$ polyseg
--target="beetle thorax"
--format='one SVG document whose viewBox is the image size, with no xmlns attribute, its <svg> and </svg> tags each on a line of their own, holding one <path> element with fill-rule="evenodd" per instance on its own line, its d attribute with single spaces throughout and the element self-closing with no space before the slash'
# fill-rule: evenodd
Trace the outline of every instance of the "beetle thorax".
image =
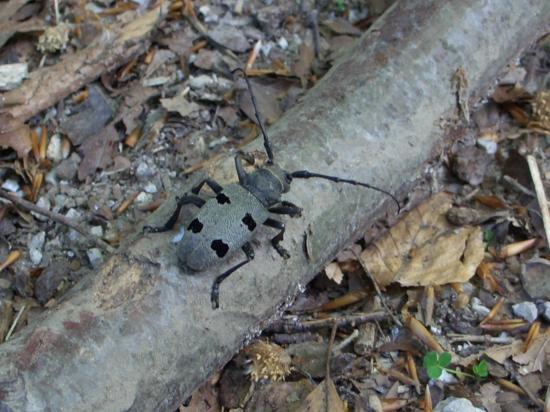
<svg viewBox="0 0 550 412">
<path fill-rule="evenodd" d="M 290 180 L 287 173 L 275 164 L 271 164 L 264 167 L 259 168 L 247 175 L 245 181 L 241 182 L 242 186 L 246 188 L 251 193 L 266 207 L 269 207 L 279 202 L 280 202 L 282 194 L 288 192 L 290 185 Z"/>
</svg>

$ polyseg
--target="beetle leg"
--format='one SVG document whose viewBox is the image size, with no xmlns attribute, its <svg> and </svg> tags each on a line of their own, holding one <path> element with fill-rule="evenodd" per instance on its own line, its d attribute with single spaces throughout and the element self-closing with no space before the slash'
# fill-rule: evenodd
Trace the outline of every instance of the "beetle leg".
<svg viewBox="0 0 550 412">
<path fill-rule="evenodd" d="M 226 279 L 230 275 L 241 267 L 248 263 L 254 259 L 254 252 L 251 245 L 248 242 L 243 245 L 242 249 L 246 256 L 246 260 L 239 263 L 226 271 L 217 277 L 214 282 L 211 291 L 211 300 L 213 309 L 217 309 L 219 306 L 219 287 L 222 281 Z"/>
<path fill-rule="evenodd" d="M 263 224 L 269 227 L 280 229 L 280 231 L 275 237 L 271 239 L 271 243 L 280 256 L 287 260 L 290 256 L 289 254 L 279 243 L 283 240 L 285 229 L 285 224 L 272 218 L 268 218 Z"/>
<path fill-rule="evenodd" d="M 286 201 L 282 201 L 281 203 L 272 207 L 268 209 L 271 213 L 288 215 L 292 217 L 299 217 L 301 216 L 302 208 L 301 208 L 290 202 Z"/>
<path fill-rule="evenodd" d="M 177 221 L 182 207 L 187 204 L 192 204 L 198 207 L 202 207 L 206 201 L 198 196 L 196 195 L 184 195 L 184 196 L 176 198 L 177 204 L 176 209 L 170 217 L 168 221 L 162 226 L 158 227 L 144 226 L 143 231 L 151 233 L 157 233 L 167 231 L 172 229 Z"/>
<path fill-rule="evenodd" d="M 211 179 L 206 179 L 202 181 L 199 184 L 192 188 L 191 192 L 196 195 L 200 192 L 201 189 L 205 184 L 211 188 L 216 194 L 220 193 L 223 189 L 224 188 L 215 181 Z"/>
</svg>

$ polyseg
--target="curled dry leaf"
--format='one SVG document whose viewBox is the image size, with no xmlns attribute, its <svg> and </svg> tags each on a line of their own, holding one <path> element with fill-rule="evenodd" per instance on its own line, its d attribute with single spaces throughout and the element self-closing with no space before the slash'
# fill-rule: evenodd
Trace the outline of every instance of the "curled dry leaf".
<svg viewBox="0 0 550 412">
<path fill-rule="evenodd" d="M 546 335 L 541 335 L 533 341 L 528 350 L 524 353 L 520 353 L 514 356 L 513 359 L 516 363 L 523 365 L 519 369 L 519 371 L 523 376 L 533 372 L 541 371 L 546 367 L 550 366 L 550 336 Z"/>
<path fill-rule="evenodd" d="M 32 149 L 31 134 L 30 128 L 26 124 L 7 113 L 0 113 L 0 148 L 10 148 L 16 151 L 19 158 L 22 158 Z"/>
<path fill-rule="evenodd" d="M 336 412 L 344 412 L 346 409 L 344 404 L 339 395 L 333 382 L 330 378 L 326 378 L 308 395 L 299 411 L 318 412 L 323 412 L 327 411 Z"/>
<path fill-rule="evenodd" d="M 451 205 L 451 196 L 440 192 L 410 212 L 383 237 L 374 243 L 361 254 L 361 258 L 381 287 L 396 281 L 404 286 L 416 286 L 439 285 L 455 282 L 467 282 L 474 274 L 484 255 L 482 232 L 478 227 L 467 226 L 455 228 L 450 225 L 445 216 Z"/>
<path fill-rule="evenodd" d="M 339 284 L 342 282 L 344 275 L 338 263 L 335 262 L 331 262 L 325 269 L 325 273 L 328 278 Z"/>
</svg>

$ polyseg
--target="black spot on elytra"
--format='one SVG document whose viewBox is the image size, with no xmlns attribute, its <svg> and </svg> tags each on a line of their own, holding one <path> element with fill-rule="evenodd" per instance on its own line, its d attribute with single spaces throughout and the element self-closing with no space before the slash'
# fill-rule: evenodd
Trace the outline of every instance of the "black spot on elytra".
<svg viewBox="0 0 550 412">
<path fill-rule="evenodd" d="M 221 240 L 219 239 L 212 241 L 211 246 L 211 247 L 216 253 L 219 258 L 223 258 L 227 253 L 229 249 L 229 246 Z"/>
<path fill-rule="evenodd" d="M 256 223 L 252 217 L 248 212 L 242 220 L 243 223 L 248 227 L 249 231 L 253 231 L 255 229 L 256 225 Z"/>
<path fill-rule="evenodd" d="M 203 224 L 196 218 L 189 224 L 188 229 L 189 230 L 190 230 L 194 233 L 198 233 L 202 230 L 203 226 Z"/>
<path fill-rule="evenodd" d="M 217 202 L 220 204 L 226 204 L 224 203 L 230 204 L 231 202 L 229 198 L 229 197 L 222 193 L 219 193 L 216 197 Z"/>
</svg>

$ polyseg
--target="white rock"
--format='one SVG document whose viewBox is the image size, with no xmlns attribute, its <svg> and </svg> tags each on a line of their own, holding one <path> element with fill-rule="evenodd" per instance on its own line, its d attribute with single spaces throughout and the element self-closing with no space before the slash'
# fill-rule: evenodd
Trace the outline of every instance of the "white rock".
<svg viewBox="0 0 550 412">
<path fill-rule="evenodd" d="M 470 400 L 463 398 L 450 397 L 440 402 L 439 402 L 433 412 L 484 412 L 484 409 L 477 408 L 472 404 Z"/>
<path fill-rule="evenodd" d="M 477 140 L 477 144 L 481 147 L 485 149 L 485 150 L 488 154 L 493 155 L 497 152 L 498 145 L 495 141 L 488 139 L 484 139 L 482 138 Z"/>
<path fill-rule="evenodd" d="M 47 149 L 47 158 L 55 162 L 58 162 L 64 159 L 63 154 L 62 140 L 59 134 L 54 134 L 50 139 Z"/>
<path fill-rule="evenodd" d="M 36 206 L 46 210 L 50 210 L 51 208 L 51 204 L 48 198 L 48 197 L 41 196 L 36 203 Z M 38 220 L 43 221 L 47 221 L 49 218 L 45 216 L 35 212 L 31 211 L 31 214 Z"/>
<path fill-rule="evenodd" d="M 525 320 L 530 323 L 536 320 L 538 316 L 538 312 L 537 307 L 533 302 L 522 302 L 512 306 L 513 313 L 517 316 Z"/>
<path fill-rule="evenodd" d="M 458 382 L 457 378 L 452 374 L 448 372 L 445 370 L 443 370 L 441 376 L 436 380 L 449 384 L 453 384 Z"/>
<path fill-rule="evenodd" d="M 87 251 L 87 255 L 90 262 L 93 268 L 97 268 L 103 261 L 103 256 L 101 251 L 97 248 L 92 248 Z"/>
<path fill-rule="evenodd" d="M 39 265 L 43 257 L 42 253 L 42 249 L 44 245 L 46 236 L 45 232 L 40 232 L 33 236 L 30 241 L 28 246 L 29 250 L 30 259 L 34 265 Z"/>
<path fill-rule="evenodd" d="M 489 314 L 490 310 L 490 309 L 482 305 L 480 299 L 476 297 L 472 297 L 471 301 L 470 302 L 472 309 L 478 314 L 479 318 L 483 318 Z"/>
<path fill-rule="evenodd" d="M 19 184 L 16 180 L 12 179 L 8 179 L 2 184 L 1 188 L 11 192 L 18 192 L 20 187 Z"/>
<path fill-rule="evenodd" d="M 93 226 L 90 228 L 90 232 L 92 235 L 100 238 L 103 237 L 103 230 L 102 226 Z"/>
<path fill-rule="evenodd" d="M 140 192 L 136 198 L 135 201 L 139 204 L 143 204 L 151 202 L 153 198 L 152 195 L 144 192 Z"/>
<path fill-rule="evenodd" d="M 145 185 L 144 190 L 147 193 L 153 194 L 157 192 L 157 188 L 155 184 L 151 182 L 150 182 Z"/>
<path fill-rule="evenodd" d="M 80 212 L 73 208 L 70 208 L 65 215 L 66 218 L 76 221 L 78 221 L 82 216 L 81 212 Z"/>
<path fill-rule="evenodd" d="M 10 64 L 0 65 L 0 91 L 8 91 L 17 88 L 21 83 L 23 79 L 27 77 L 28 73 L 28 68 L 27 63 L 16 63 Z"/>
<path fill-rule="evenodd" d="M 148 164 L 144 162 L 143 162 L 138 165 L 136 169 L 135 174 L 138 179 L 142 180 L 150 178 L 153 174 L 152 170 Z"/>
<path fill-rule="evenodd" d="M 288 42 L 285 37 L 281 37 L 277 42 L 278 45 L 281 49 L 286 50 L 288 47 Z"/>
</svg>

